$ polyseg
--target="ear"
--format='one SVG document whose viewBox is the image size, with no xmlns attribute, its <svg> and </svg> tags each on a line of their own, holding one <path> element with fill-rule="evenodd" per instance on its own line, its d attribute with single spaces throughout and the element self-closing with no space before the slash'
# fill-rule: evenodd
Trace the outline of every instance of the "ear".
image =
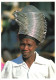
<svg viewBox="0 0 56 80">
<path fill-rule="evenodd" d="M 40 46 L 40 42 L 37 46 L 36 44 L 36 48 L 38 48 Z"/>
<path fill-rule="evenodd" d="M 36 45 L 36 48 L 38 48 L 38 45 Z"/>
</svg>

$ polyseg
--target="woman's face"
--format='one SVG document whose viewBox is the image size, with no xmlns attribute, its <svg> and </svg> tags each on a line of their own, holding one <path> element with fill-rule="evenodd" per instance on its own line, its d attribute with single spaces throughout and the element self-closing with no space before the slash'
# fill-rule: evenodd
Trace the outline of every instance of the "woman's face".
<svg viewBox="0 0 56 80">
<path fill-rule="evenodd" d="M 34 53 L 34 52 L 37 47 L 36 42 L 34 40 L 27 38 L 25 38 L 21 40 L 20 43 L 20 49 L 22 54 L 24 58 L 28 58 L 31 57 Z"/>
</svg>

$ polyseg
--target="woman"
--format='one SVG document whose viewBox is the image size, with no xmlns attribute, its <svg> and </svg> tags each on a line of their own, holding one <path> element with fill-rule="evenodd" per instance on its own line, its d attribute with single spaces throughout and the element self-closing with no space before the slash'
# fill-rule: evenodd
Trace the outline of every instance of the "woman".
<svg viewBox="0 0 56 80">
<path fill-rule="evenodd" d="M 49 60 L 44 58 L 40 56 L 39 55 L 36 51 L 35 51 L 39 44 L 43 42 L 45 38 L 46 33 L 47 31 L 45 18 L 41 12 L 35 7 L 31 5 L 27 5 L 29 6 L 24 7 L 22 11 L 21 12 L 15 11 L 17 12 L 14 12 L 15 19 L 19 25 L 20 26 L 18 34 L 19 36 L 18 35 L 20 43 L 21 56 L 16 59 L 12 61 L 8 61 L 4 67 L 3 71 L 2 72 L 2 78 L 13 78 L 17 79 L 16 78 L 20 80 L 22 79 L 26 80 L 25 79 L 27 80 L 28 79 L 32 80 L 41 79 L 55 78 L 55 73 L 54 62 L 53 64 L 52 60 Z"/>
</svg>

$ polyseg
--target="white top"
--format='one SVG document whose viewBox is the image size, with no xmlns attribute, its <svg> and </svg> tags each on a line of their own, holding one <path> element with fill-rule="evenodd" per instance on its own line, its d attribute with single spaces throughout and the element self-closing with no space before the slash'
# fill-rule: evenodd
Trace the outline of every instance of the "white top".
<svg viewBox="0 0 56 80">
<path fill-rule="evenodd" d="M 51 79 L 49 78 L 55 78 L 55 67 L 53 61 L 51 60 L 46 59 L 40 56 L 39 56 L 37 52 L 35 52 L 36 54 L 36 58 L 34 62 L 33 63 L 29 69 L 27 65 L 22 59 L 22 54 L 21 56 L 17 58 L 18 63 L 17 61 L 16 63 L 16 59 L 12 61 L 7 61 L 2 71 L 2 78 L 14 79 L 18 79 L 21 80 L 22 79 L 23 80 L 28 79 L 32 80 L 41 79 L 49 79 L 47 78 Z M 19 63 L 19 58 L 21 59 Z"/>
</svg>

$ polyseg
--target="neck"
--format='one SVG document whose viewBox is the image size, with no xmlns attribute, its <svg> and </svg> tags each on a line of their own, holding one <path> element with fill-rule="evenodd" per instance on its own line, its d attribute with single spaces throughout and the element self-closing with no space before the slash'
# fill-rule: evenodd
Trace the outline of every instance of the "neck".
<svg viewBox="0 0 56 80">
<path fill-rule="evenodd" d="M 35 60 L 36 54 L 33 54 L 31 57 L 27 58 L 23 58 L 23 59 L 29 68 L 30 68 L 30 67 Z"/>
</svg>

